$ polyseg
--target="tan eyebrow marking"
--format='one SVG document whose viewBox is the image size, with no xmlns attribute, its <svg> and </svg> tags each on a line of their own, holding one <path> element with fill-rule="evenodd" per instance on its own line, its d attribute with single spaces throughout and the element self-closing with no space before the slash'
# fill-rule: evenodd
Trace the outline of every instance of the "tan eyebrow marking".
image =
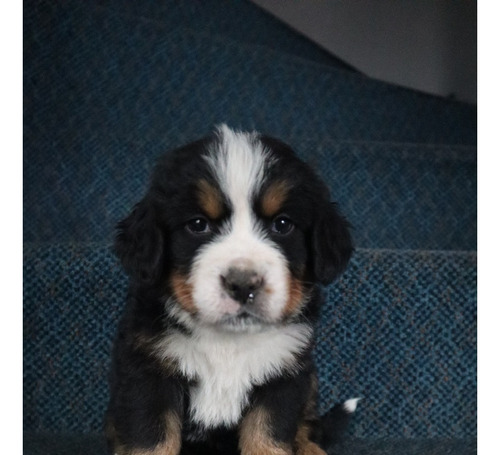
<svg viewBox="0 0 500 455">
<path fill-rule="evenodd" d="M 223 202 L 222 197 L 219 190 L 211 184 L 206 180 L 203 179 L 198 182 L 198 201 L 202 209 L 208 217 L 214 220 L 221 218 L 223 214 Z"/>
<path fill-rule="evenodd" d="M 288 195 L 291 186 L 289 182 L 285 181 L 278 181 L 271 184 L 264 194 L 261 201 L 261 208 L 263 215 L 267 217 L 271 217 L 279 213 Z"/>
</svg>

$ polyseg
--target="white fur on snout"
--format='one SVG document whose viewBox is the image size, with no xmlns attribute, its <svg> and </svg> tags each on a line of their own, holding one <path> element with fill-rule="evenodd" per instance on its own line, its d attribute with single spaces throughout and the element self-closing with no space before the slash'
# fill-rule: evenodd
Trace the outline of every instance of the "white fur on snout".
<svg viewBox="0 0 500 455">
<path fill-rule="evenodd" d="M 222 283 L 221 277 L 226 275 L 229 269 L 244 263 L 247 270 L 255 272 L 263 281 L 262 287 L 259 291 L 260 311 L 263 317 L 270 322 L 278 320 L 287 302 L 289 293 L 287 261 L 280 251 L 248 232 L 235 230 L 230 234 L 206 246 L 199 254 L 192 268 L 190 282 L 193 286 L 193 299 L 199 312 L 199 316 L 209 323 L 215 323 L 228 315 L 235 314 L 239 309 L 240 305 L 229 297 Z"/>
</svg>

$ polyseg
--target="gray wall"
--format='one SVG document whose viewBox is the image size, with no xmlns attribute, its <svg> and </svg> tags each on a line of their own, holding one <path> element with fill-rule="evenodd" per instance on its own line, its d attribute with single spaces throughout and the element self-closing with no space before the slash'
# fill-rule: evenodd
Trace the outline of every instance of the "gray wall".
<svg viewBox="0 0 500 455">
<path fill-rule="evenodd" d="M 476 103 L 476 67 L 477 51 L 476 1 L 470 0 L 251 0 L 285 22 L 361 72 L 375 78 L 440 96 L 453 96 L 462 101 Z"/>
</svg>

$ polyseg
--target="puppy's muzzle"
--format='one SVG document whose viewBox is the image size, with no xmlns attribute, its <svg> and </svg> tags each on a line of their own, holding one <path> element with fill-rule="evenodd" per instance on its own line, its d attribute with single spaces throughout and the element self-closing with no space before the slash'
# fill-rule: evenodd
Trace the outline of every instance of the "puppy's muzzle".
<svg viewBox="0 0 500 455">
<path fill-rule="evenodd" d="M 263 277 L 253 270 L 252 269 L 232 267 L 228 269 L 227 273 L 221 276 L 221 280 L 222 286 L 226 293 L 234 300 L 243 305 L 254 302 L 263 287 L 264 281 Z"/>
</svg>

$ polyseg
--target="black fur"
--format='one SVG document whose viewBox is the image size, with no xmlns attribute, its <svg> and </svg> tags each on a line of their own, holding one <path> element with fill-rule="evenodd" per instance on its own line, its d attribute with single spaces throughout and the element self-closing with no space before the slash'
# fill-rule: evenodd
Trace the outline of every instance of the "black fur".
<svg viewBox="0 0 500 455">
<path fill-rule="evenodd" d="M 219 140 L 216 134 L 171 152 L 159 160 L 146 195 L 117 227 L 115 251 L 130 279 L 127 303 L 114 345 L 110 385 L 111 395 L 107 415 L 107 430 L 110 453 L 134 453 L 133 449 L 152 450 L 164 441 L 168 432 L 163 421 L 166 411 L 174 411 L 182 423 L 182 455 L 238 454 L 239 425 L 208 430 L 196 426 L 189 418 L 189 389 L 192 384 L 176 367 L 175 363 L 163 362 L 154 354 L 155 342 L 174 330 L 190 335 L 192 328 L 173 317 L 166 309 L 166 299 L 174 293 L 169 279 L 174 272 L 189 273 L 193 259 L 202 246 L 211 240 L 210 236 L 192 236 L 186 229 L 186 224 L 192 216 L 200 212 L 194 189 L 200 177 L 216 185 L 202 155 Z M 330 201 L 328 189 L 306 165 L 298 159 L 287 145 L 273 138 L 261 136 L 256 139 L 267 148 L 275 159 L 274 165 L 266 172 L 266 184 L 278 179 L 293 182 L 282 211 L 295 222 L 296 229 L 289 235 L 282 236 L 269 233 L 270 237 L 287 259 L 292 276 L 300 276 L 304 292 L 310 295 L 309 303 L 292 319 L 315 323 L 322 300 L 319 284 L 331 283 L 345 268 L 353 250 L 348 223 Z M 305 409 L 310 406 L 314 369 L 310 345 L 297 359 L 293 374 L 288 372 L 254 388 L 242 418 L 258 406 L 269 414 L 269 435 L 277 444 L 284 443 L 293 445 L 299 425 L 304 422 L 314 427 L 311 436 L 326 449 L 332 442 L 327 435 L 331 433 L 336 438 L 338 431 L 326 432 L 316 415 L 304 416 Z M 330 427 L 337 419 L 342 426 L 347 414 L 342 408 L 337 408 L 325 421 Z M 212 221 L 215 226 L 221 225 L 230 217 L 231 209 L 226 200 L 219 220 Z M 264 228 L 268 228 L 273 221 L 260 214 L 257 202 L 254 208 Z"/>
</svg>

